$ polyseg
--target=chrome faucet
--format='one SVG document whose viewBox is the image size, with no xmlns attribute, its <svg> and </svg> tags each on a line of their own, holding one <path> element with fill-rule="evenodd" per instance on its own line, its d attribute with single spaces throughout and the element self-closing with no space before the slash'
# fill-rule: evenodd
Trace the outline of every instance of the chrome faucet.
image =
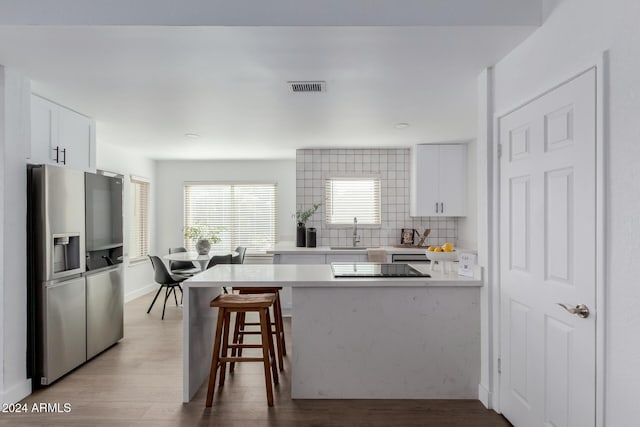
<svg viewBox="0 0 640 427">
<path fill-rule="evenodd" d="M 352 238 L 353 242 L 353 247 L 356 247 L 357 243 L 361 242 L 360 241 L 360 237 L 357 233 L 357 217 L 354 217 L 354 221 L 353 236 Z"/>
</svg>

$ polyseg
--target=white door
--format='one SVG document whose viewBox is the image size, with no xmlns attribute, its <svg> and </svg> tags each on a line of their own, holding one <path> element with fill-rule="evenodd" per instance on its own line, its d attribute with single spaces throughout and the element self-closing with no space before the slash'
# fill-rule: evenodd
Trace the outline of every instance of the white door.
<svg viewBox="0 0 640 427">
<path fill-rule="evenodd" d="M 499 119 L 499 135 L 502 152 L 500 163 L 500 202 L 501 346 L 501 408 L 504 415 L 516 426 L 586 427 L 595 425 L 595 307 L 596 159 L 596 70 L 590 70 L 560 87 Z M 582 303 L 593 311 L 584 319 L 563 309 L 558 303 L 564 304 L 571 309 Z"/>
</svg>

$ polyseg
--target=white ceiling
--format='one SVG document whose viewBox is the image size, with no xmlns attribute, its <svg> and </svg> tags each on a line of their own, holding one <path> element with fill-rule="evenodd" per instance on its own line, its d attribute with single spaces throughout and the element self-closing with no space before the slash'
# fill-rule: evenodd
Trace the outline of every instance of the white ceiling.
<svg viewBox="0 0 640 427">
<path fill-rule="evenodd" d="M 33 91 L 97 119 L 98 142 L 127 146 L 156 159 L 292 158 L 296 148 L 345 146 L 354 147 L 408 146 L 414 143 L 469 139 L 476 135 L 476 76 L 486 67 L 495 64 L 536 28 L 531 26 L 336 27 L 168 27 L 146 26 L 0 26 L 0 64 L 18 69 L 31 78 Z M 293 94 L 285 83 L 290 80 L 326 80 L 326 94 Z M 200 140 L 188 140 L 184 133 L 200 133 Z M 393 126 L 400 121 L 412 124 L 401 131 Z"/>
<path fill-rule="evenodd" d="M 443 25 L 541 25 L 542 15 L 547 3 L 560 0 L 321 0 L 232 0 L 90 0 L 0 0 L 0 25 L 122 25 L 205 26 L 372 26 Z"/>
</svg>

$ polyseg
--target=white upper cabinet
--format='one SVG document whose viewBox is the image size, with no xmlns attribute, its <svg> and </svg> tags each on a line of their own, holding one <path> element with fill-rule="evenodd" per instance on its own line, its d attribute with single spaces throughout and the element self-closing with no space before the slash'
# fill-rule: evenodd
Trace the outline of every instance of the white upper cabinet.
<svg viewBox="0 0 640 427">
<path fill-rule="evenodd" d="M 31 164 L 47 163 L 87 171 L 95 171 L 95 120 L 36 95 L 31 95 L 31 148 L 28 159 Z"/>
<path fill-rule="evenodd" d="M 466 216 L 467 150 L 465 144 L 451 144 L 443 145 L 425 144 L 413 146 L 411 156 L 412 160 L 411 169 L 411 197 L 410 216 Z"/>
</svg>

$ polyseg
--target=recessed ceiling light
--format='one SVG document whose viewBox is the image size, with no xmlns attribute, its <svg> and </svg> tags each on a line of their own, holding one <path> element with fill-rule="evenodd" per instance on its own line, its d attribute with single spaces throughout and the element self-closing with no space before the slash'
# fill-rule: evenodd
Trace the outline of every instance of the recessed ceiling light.
<svg viewBox="0 0 640 427">
<path fill-rule="evenodd" d="M 183 135 L 187 138 L 192 139 L 196 139 L 200 138 L 200 135 L 195 133 L 186 133 Z"/>
<path fill-rule="evenodd" d="M 393 126 L 397 129 L 404 129 L 410 126 L 410 124 L 408 123 L 400 122 L 402 123 L 397 123 Z"/>
</svg>

